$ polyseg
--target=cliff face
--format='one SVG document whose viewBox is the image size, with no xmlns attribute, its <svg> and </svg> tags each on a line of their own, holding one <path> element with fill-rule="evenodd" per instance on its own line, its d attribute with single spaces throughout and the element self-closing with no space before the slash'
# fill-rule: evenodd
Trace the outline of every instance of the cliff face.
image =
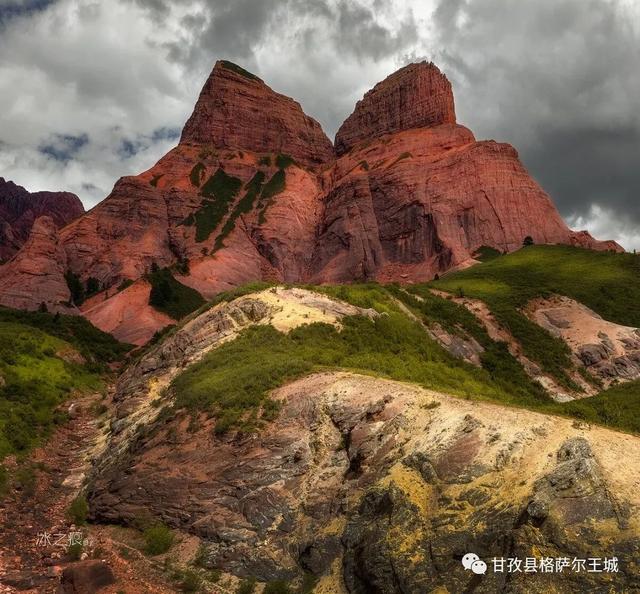
<svg viewBox="0 0 640 594">
<path fill-rule="evenodd" d="M 477 249 L 485 245 L 504 252 L 518 249 L 528 235 L 537 243 L 560 243 L 600 249 L 622 249 L 612 242 L 599 243 L 585 232 L 575 233 L 568 229 L 550 199 L 524 169 L 513 146 L 489 141 L 477 142 L 470 130 L 456 123 L 452 87 L 435 65 L 424 63 L 408 65 L 368 91 L 338 131 L 335 151 L 316 121 L 304 114 L 298 103 L 271 90 L 263 81 L 231 63 L 217 62 L 176 147 L 147 172 L 119 180 L 105 201 L 61 230 L 60 241 L 69 269 L 85 282 L 92 277 L 112 296 L 122 281 L 139 279 L 155 265 L 162 267 L 182 262 L 180 281 L 209 297 L 234 286 L 259 279 L 292 282 L 349 282 L 363 280 L 410 282 L 426 280 L 453 267 L 468 265 Z M 34 283 L 28 308 L 50 300 L 47 285 Z M 98 318 L 105 329 L 119 327 L 115 320 L 105 320 L 106 313 Z M 0 283 L 0 293 L 6 293 L 8 280 Z M 10 268 L 2 273 L 2 278 L 11 278 Z M 121 310 L 104 306 L 104 312 Z"/>
<path fill-rule="evenodd" d="M 272 91 L 261 79 L 237 66 L 226 61 L 218 61 L 205 85 L 192 115 L 186 124 L 181 137 L 181 143 L 208 144 L 221 149 L 242 149 L 257 152 L 285 152 L 304 165 L 317 165 L 333 159 L 333 147 L 318 122 L 304 113 L 299 104 L 290 98 Z"/>
<path fill-rule="evenodd" d="M 450 82 L 434 64 L 422 62 L 405 66 L 379 83 L 358 102 L 354 111 L 346 120 L 337 132 L 335 144 L 337 155 L 342 155 L 350 150 L 359 142 L 370 140 L 382 135 L 417 128 L 431 127 L 443 124 L 455 124 L 456 120 L 453 94 Z"/>
<path fill-rule="evenodd" d="M 66 254 L 59 241 L 56 225 L 50 217 L 40 217 L 35 221 L 28 240 L 18 254 L 8 263 L 0 269 L 0 285 L 3 289 L 0 295 L 0 305 L 19 309 L 34 310 L 44 305 L 50 311 L 70 312 L 74 309 L 69 305 L 70 293 L 64 276 L 67 268 Z"/>
<path fill-rule="evenodd" d="M 27 239 L 35 220 L 41 216 L 49 216 L 57 227 L 62 227 L 83 214 L 84 208 L 79 198 L 74 194 L 66 192 L 42 192 L 30 193 L 22 187 L 0 177 L 0 259 L 8 260 L 17 252 Z"/>
</svg>

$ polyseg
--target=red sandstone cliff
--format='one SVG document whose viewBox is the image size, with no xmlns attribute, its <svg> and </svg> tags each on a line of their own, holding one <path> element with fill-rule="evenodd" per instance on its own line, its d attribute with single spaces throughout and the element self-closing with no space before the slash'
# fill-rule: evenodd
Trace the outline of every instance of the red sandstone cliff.
<svg viewBox="0 0 640 594">
<path fill-rule="evenodd" d="M 184 144 L 212 145 L 219 149 L 243 149 L 256 152 L 285 152 L 304 165 L 314 165 L 333 160 L 333 147 L 318 122 L 304 113 L 296 101 L 273 91 L 258 77 L 231 63 L 219 60 L 205 85 L 192 115 L 185 125 L 180 142 Z"/>
<path fill-rule="evenodd" d="M 358 102 L 354 111 L 345 121 L 337 132 L 335 142 L 336 152 L 341 155 L 352 149 L 358 142 L 369 141 L 382 135 L 410 129 L 436 126 L 442 124 L 455 124 L 456 120 L 453 95 L 450 82 L 434 64 L 422 62 L 405 66 L 379 83 Z"/>
<path fill-rule="evenodd" d="M 71 313 L 74 309 L 69 305 L 70 292 L 64 277 L 67 266 L 66 254 L 59 241 L 56 225 L 50 217 L 44 216 L 37 219 L 33 226 L 28 240 L 18 254 L 8 263 L 0 268 L 0 305 L 21 309 L 34 310 L 44 305 L 48 311 Z"/>
<path fill-rule="evenodd" d="M 7 260 L 13 256 L 26 241 L 36 219 L 41 216 L 49 216 L 57 227 L 61 227 L 82 215 L 84 211 L 82 203 L 77 195 L 67 192 L 40 192 L 30 193 L 24 188 L 12 182 L 0 177 L 0 260 Z"/>
<path fill-rule="evenodd" d="M 180 143 L 147 172 L 119 180 L 105 201 L 61 230 L 57 239 L 45 244 L 36 240 L 20 257 L 36 258 L 38 244 L 50 254 L 55 244 L 61 251 L 57 262 L 40 258 L 53 268 L 66 267 L 84 281 L 92 277 L 109 290 L 98 309 L 83 308 L 99 327 L 124 335 L 128 331 L 121 321 L 125 295 L 114 295 L 124 279 L 140 279 L 154 264 L 161 267 L 188 262 L 188 268 L 177 279 L 208 297 L 239 284 L 260 279 L 291 282 L 348 282 L 364 280 L 412 282 L 430 279 L 436 274 L 469 262 L 479 247 L 488 246 L 505 252 L 518 249 L 528 235 L 537 243 L 559 243 L 601 249 L 622 249 L 613 242 L 599 243 L 586 233 L 569 231 L 550 199 L 523 167 L 513 146 L 489 141 L 476 141 L 469 129 L 456 124 L 453 95 L 448 81 L 435 66 L 425 63 L 409 65 L 381 82 L 359 102 L 336 136 L 337 157 L 318 123 L 304 114 L 297 102 L 277 94 L 256 77 L 229 63 L 218 61 L 183 132 Z M 59 283 L 33 277 L 29 295 L 15 295 L 16 263 L 0 268 L 0 298 L 4 304 L 33 309 L 62 297 Z M 162 317 L 146 316 L 145 334 L 164 324 Z"/>
</svg>

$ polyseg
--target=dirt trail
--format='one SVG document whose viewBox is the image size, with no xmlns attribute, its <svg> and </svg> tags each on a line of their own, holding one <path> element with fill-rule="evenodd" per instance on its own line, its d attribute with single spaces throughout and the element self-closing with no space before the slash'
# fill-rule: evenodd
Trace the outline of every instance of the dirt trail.
<svg viewBox="0 0 640 594">
<path fill-rule="evenodd" d="M 32 487 L 12 490 L 0 504 L 0 593 L 48 594 L 57 592 L 62 571 L 73 562 L 68 559 L 66 552 L 69 543 L 79 539 L 79 531 L 87 544 L 88 557 L 106 560 L 116 576 L 117 584 L 102 590 L 105 594 L 126 593 L 166 593 L 175 591 L 153 583 L 162 583 L 162 579 L 149 562 L 135 559 L 135 565 L 126 562 L 116 553 L 122 545 L 111 538 L 103 527 L 86 526 L 76 527 L 67 516 L 69 505 L 78 494 L 96 444 L 101 437 L 103 421 L 96 417 L 95 406 L 102 402 L 98 393 L 69 402 L 71 416 L 68 422 L 56 430 L 46 444 L 33 452 L 27 464 L 34 473 L 35 481 Z"/>
</svg>

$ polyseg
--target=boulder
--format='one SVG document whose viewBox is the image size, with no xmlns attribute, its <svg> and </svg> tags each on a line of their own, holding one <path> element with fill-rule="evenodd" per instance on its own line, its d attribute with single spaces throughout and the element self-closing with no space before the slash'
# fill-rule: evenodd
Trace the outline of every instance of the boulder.
<svg viewBox="0 0 640 594">
<path fill-rule="evenodd" d="M 114 584 L 116 580 L 110 567 L 104 561 L 88 560 L 72 564 L 64 569 L 62 574 L 59 594 L 93 594 L 106 587 Z"/>
</svg>

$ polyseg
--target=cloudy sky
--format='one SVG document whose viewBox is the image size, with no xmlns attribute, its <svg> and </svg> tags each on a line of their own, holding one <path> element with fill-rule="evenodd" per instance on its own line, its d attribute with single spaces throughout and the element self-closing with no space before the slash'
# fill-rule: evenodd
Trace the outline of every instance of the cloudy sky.
<svg viewBox="0 0 640 594">
<path fill-rule="evenodd" d="M 255 0 L 0 0 L 0 175 L 32 189 L 64 189 L 76 192 L 89 207 L 106 196 L 118 177 L 146 170 L 174 144 L 216 59 L 230 59 L 256 73 L 277 90 L 300 100 L 305 111 L 320 121 L 330 137 L 367 89 L 406 62 L 427 58 L 437 63 L 453 83 L 459 120 L 481 137 L 514 143 L 527 167 L 551 194 L 569 223 L 603 238 L 614 238 L 630 249 L 640 247 L 640 3 L 635 0 Z"/>
</svg>

